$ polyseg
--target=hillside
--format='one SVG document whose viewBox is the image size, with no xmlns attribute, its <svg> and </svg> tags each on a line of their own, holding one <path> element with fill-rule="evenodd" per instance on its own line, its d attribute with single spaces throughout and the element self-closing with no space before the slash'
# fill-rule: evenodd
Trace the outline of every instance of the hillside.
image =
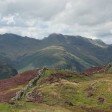
<svg viewBox="0 0 112 112">
<path fill-rule="evenodd" d="M 15 92 L 16 92 L 20 89 L 32 79 L 36 76 L 36 72 L 38 71 L 35 70 L 31 71 L 33 70 L 29 71 L 28 71 L 21 74 L 17 74 L 16 76 L 6 79 L 2 80 L 0 80 L 0 102 L 8 102 L 11 98 L 11 97 L 15 96 Z"/>
<path fill-rule="evenodd" d="M 18 69 L 23 70 L 31 69 L 32 67 L 32 69 L 42 67 L 44 66 L 57 68 L 64 69 L 77 70 L 81 71 L 82 69 L 90 66 L 89 64 L 78 57 L 68 52 L 63 48 L 65 47 L 59 46 L 49 46 L 51 47 L 47 47 L 43 49 L 42 49 L 36 53 L 32 55 L 28 56 L 27 57 L 22 59 L 19 66 L 19 63 L 18 65 Z"/>
<path fill-rule="evenodd" d="M 0 79 L 6 79 L 16 75 L 18 73 L 17 70 L 7 63 L 6 64 L 6 60 L 3 60 L 1 57 L 0 62 Z M 7 62 L 8 62 L 8 61 L 7 60 Z"/>
<path fill-rule="evenodd" d="M 4 89 L 1 85 L 0 90 L 0 112 L 33 112 L 84 112 L 111 112 L 112 106 L 112 99 L 111 101 L 112 93 L 111 89 L 112 85 L 112 74 L 107 71 L 99 73 L 95 72 L 93 74 L 86 76 L 88 75 L 81 75 L 77 73 L 69 71 L 50 69 L 39 69 L 37 70 L 24 72 L 23 74 L 19 74 L 11 79 L 3 80 L 0 82 L 1 84 L 5 83 Z M 110 66 L 109 69 L 111 68 Z"/>
<path fill-rule="evenodd" d="M 16 69 L 15 70 L 12 66 L 6 65 L 4 65 L 0 63 L 0 79 L 6 79 L 16 75 L 18 73 Z"/>
<path fill-rule="evenodd" d="M 32 53 L 34 50 L 35 52 L 35 48 L 37 51 L 37 45 L 38 47 L 39 40 L 31 39 L 33 38 L 24 37 L 24 38 L 18 35 L 13 34 L 9 34 L 5 33 L 7 34 L 0 35 L 0 54 L 4 54 L 4 55 L 12 60 L 16 60 L 16 59 L 24 56 L 25 55 Z"/>
<path fill-rule="evenodd" d="M 16 75 L 18 73 L 16 69 L 15 68 L 11 66 L 11 63 L 9 59 L 5 57 L 4 58 L 1 54 L 0 57 L 0 79 L 6 79 Z"/>
<path fill-rule="evenodd" d="M 43 38 L 45 39 L 40 40 L 27 37 L 23 37 L 13 34 L 2 34 L 4 35 L 0 35 L 0 54 L 3 55 L 9 59 L 10 59 L 13 66 L 16 67 L 17 70 L 21 72 L 27 70 L 36 68 L 44 66 L 59 68 L 76 70 L 78 71 L 82 71 L 92 66 L 97 66 L 102 65 L 109 62 L 112 58 L 112 46 L 106 44 L 100 40 L 94 40 L 86 38 L 79 36 L 73 36 L 58 34 L 52 34 L 47 37 Z"/>
</svg>

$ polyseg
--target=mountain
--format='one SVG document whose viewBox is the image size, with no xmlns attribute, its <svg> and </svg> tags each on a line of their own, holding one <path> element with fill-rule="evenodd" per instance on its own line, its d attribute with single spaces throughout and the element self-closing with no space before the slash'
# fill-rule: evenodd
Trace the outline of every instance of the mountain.
<svg viewBox="0 0 112 112">
<path fill-rule="evenodd" d="M 45 38 L 41 40 L 31 38 L 27 37 L 22 37 L 18 35 L 12 34 L 6 34 L 0 35 L 0 54 L 5 56 L 6 57 L 11 60 L 12 65 L 19 71 L 23 71 L 36 68 L 45 66 L 50 67 L 61 68 L 66 69 L 70 69 L 80 71 L 82 71 L 92 66 L 96 66 L 105 64 L 110 62 L 112 58 L 112 46 L 106 44 L 100 40 L 94 40 L 86 38 L 79 36 L 71 36 L 67 35 L 57 34 L 54 33 Z"/>
<path fill-rule="evenodd" d="M 2 34 L 4 35 L 0 35 L 0 54 L 4 54 L 4 55 L 12 60 L 16 60 L 16 59 L 21 57 L 22 56 L 32 53 L 34 52 L 32 51 L 36 51 L 38 47 L 37 48 L 38 44 L 40 44 L 39 40 L 34 39 L 26 37 L 24 37 L 24 38 L 18 35 L 12 34 Z"/>
<path fill-rule="evenodd" d="M 53 69 L 43 68 L 44 69 L 39 69 L 27 71 L 17 75 L 9 79 L 3 80 L 0 81 L 0 111 L 3 112 L 112 112 L 112 99 L 111 101 L 112 95 L 112 73 L 108 73 L 108 71 L 100 72 L 94 72 L 93 74 L 89 75 L 81 75 L 72 71 L 64 70 L 57 70 Z M 110 65 L 109 70 L 111 67 Z"/>
</svg>

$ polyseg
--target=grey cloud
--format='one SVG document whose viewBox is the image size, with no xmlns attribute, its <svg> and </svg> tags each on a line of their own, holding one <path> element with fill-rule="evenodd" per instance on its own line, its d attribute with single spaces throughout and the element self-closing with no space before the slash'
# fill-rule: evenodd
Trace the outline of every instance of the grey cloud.
<svg viewBox="0 0 112 112">
<path fill-rule="evenodd" d="M 58 33 L 68 34 L 73 35 L 78 35 L 85 36 L 91 38 L 98 38 L 103 40 L 108 43 L 112 43 L 112 0 L 0 0 L 0 33 L 8 32 L 15 33 L 22 35 L 33 36 L 31 37 L 38 38 L 43 38 L 43 37 L 55 32 Z M 7 18 L 9 17 L 13 17 L 13 19 L 11 22 L 11 18 Z"/>
<path fill-rule="evenodd" d="M 66 9 L 62 12 L 59 15 L 58 21 L 64 22 L 70 24 L 70 23 L 72 24 L 77 23 L 83 25 L 89 25 L 87 26 L 101 24 L 105 22 L 111 21 L 112 19 L 112 7 L 111 3 L 112 5 L 112 0 L 70 0 L 72 1 L 68 2 L 70 5 L 70 7 Z M 68 19 L 65 19 L 66 18 Z"/>
<path fill-rule="evenodd" d="M 21 0 L 8 0 L 11 2 L 3 1 L 1 3 L 2 7 L 6 7 L 5 8 L 3 11 L 1 8 L 1 10 L 3 13 L 3 15 L 7 15 L 9 14 L 13 15 L 17 13 L 18 14 L 22 17 L 30 18 L 34 18 L 34 17 L 36 18 L 49 19 L 54 15 L 64 9 L 66 2 L 66 0 L 61 0 L 63 1 L 57 0 L 23 0 L 25 1 Z"/>
</svg>

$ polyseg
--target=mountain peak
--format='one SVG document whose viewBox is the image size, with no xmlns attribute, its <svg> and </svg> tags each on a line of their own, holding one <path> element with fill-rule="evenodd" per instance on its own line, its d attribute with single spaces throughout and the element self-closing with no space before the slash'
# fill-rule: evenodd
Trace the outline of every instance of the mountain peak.
<svg viewBox="0 0 112 112">
<path fill-rule="evenodd" d="M 5 34 L 0 34 L 0 36 L 6 36 L 4 37 L 11 36 L 21 36 L 16 34 L 10 33 L 3 33 Z"/>
<path fill-rule="evenodd" d="M 48 38 L 61 38 L 65 36 L 62 34 L 57 33 L 53 33 L 49 35 Z"/>
</svg>

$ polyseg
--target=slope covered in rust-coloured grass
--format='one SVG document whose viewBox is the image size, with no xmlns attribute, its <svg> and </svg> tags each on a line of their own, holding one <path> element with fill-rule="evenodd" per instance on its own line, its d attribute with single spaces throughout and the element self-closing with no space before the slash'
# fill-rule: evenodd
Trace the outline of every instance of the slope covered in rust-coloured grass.
<svg viewBox="0 0 112 112">
<path fill-rule="evenodd" d="M 5 102 L 9 100 L 10 98 L 11 100 L 11 97 L 15 96 L 15 93 L 19 90 L 20 90 L 22 86 L 26 84 L 38 74 L 38 70 L 30 70 L 32 71 L 27 71 L 23 73 L 17 75 L 11 78 L 3 80 L 0 80 L 0 102 Z"/>
<path fill-rule="evenodd" d="M 86 75 L 89 76 L 87 75 L 92 75 L 98 73 L 105 73 L 103 72 L 108 73 L 112 70 L 110 70 L 112 67 L 112 65 L 110 64 L 107 65 L 103 66 L 92 67 L 85 70 L 82 74 Z"/>
</svg>

